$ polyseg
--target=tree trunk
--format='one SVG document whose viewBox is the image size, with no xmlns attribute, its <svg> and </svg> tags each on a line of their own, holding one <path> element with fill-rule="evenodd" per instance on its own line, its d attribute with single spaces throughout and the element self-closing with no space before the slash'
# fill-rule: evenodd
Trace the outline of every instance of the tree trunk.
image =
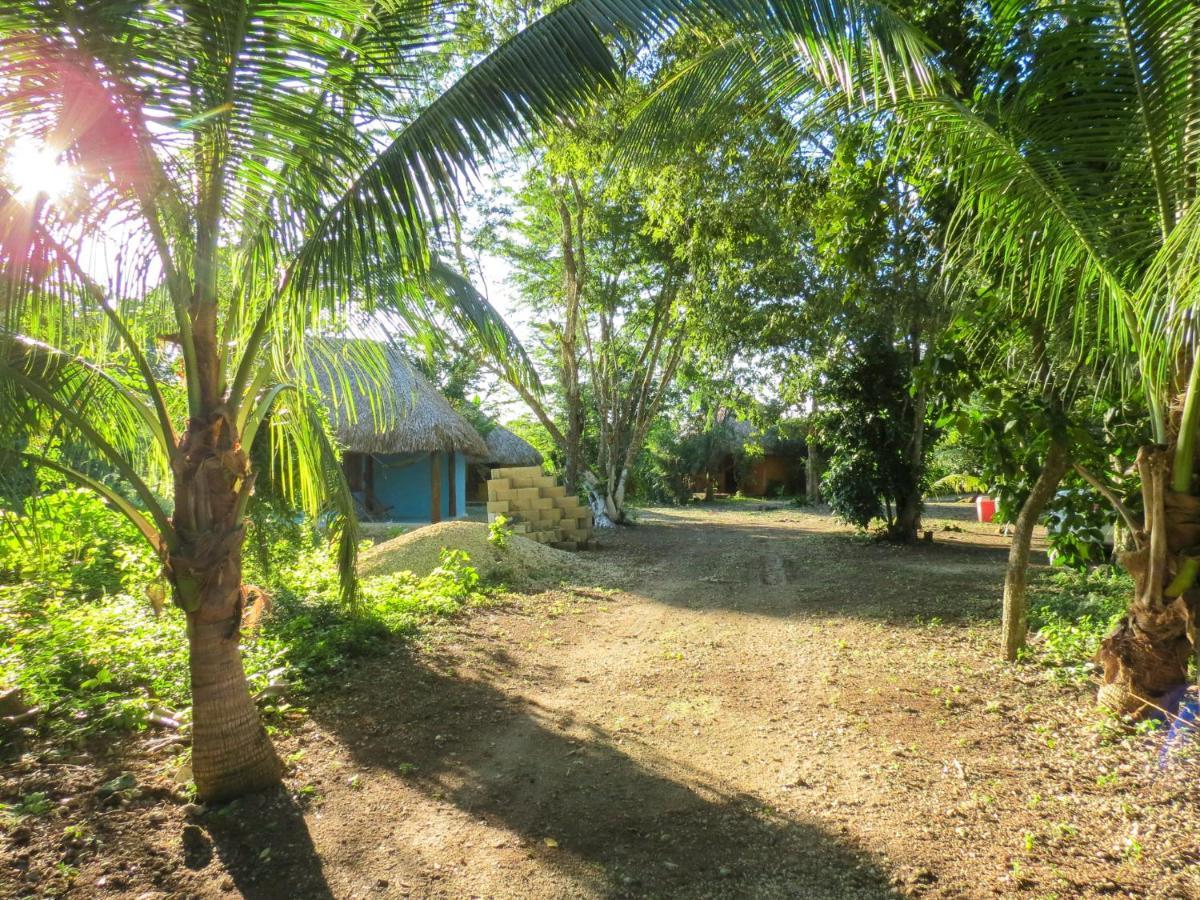
<svg viewBox="0 0 1200 900">
<path fill-rule="evenodd" d="M 1028 630 L 1027 579 L 1028 565 L 1034 528 L 1044 509 L 1070 465 L 1065 446 L 1056 442 L 1049 447 L 1042 469 L 1017 517 L 1010 546 L 1004 588 L 1002 627 L 1004 658 L 1009 661 L 1015 661 L 1020 649 L 1024 647 Z"/>
<path fill-rule="evenodd" d="M 242 583 L 242 548 L 246 533 L 240 510 L 253 482 L 246 454 L 241 450 L 227 415 L 221 409 L 206 420 L 191 419 L 173 462 L 176 503 L 174 521 L 181 543 L 168 557 L 166 569 L 174 588 L 175 601 L 187 614 L 193 703 L 192 770 L 200 798 L 208 802 L 225 800 L 278 784 L 282 770 L 249 692 L 239 652 L 240 625 L 246 593 Z"/>
<path fill-rule="evenodd" d="M 805 473 L 805 491 L 808 502 L 815 505 L 821 502 L 820 482 L 822 463 L 819 451 L 816 445 L 812 442 L 808 443 Z"/>
<path fill-rule="evenodd" d="M 815 505 L 821 501 L 820 482 L 823 464 L 819 450 L 813 438 L 814 428 L 810 428 L 806 439 L 807 451 L 805 474 L 805 491 L 808 502 Z M 818 414 L 818 402 L 814 393 L 811 398 L 811 406 L 810 415 L 814 417 Z"/>
<path fill-rule="evenodd" d="M 896 519 L 891 531 L 891 539 L 907 543 L 915 542 L 918 538 L 918 533 L 921 526 L 921 517 L 923 509 L 923 502 L 919 490 L 914 490 L 896 499 Z"/>
<path fill-rule="evenodd" d="M 918 538 L 923 508 L 922 485 L 924 470 L 924 454 L 925 450 L 924 431 L 926 408 L 926 393 L 923 387 L 917 390 L 910 409 L 911 419 L 911 435 L 907 449 L 907 463 L 909 482 L 905 490 L 895 498 L 897 514 L 896 522 L 892 530 L 892 539 L 906 542 L 915 542 Z M 914 366 L 919 363 L 919 354 L 914 350 Z"/>
<path fill-rule="evenodd" d="M 1147 446 L 1138 453 L 1138 467 L 1141 477 L 1145 517 L 1140 549 L 1120 555 L 1121 563 L 1135 579 L 1135 595 L 1125 618 L 1103 642 L 1096 656 L 1104 671 L 1098 702 L 1116 712 L 1136 715 L 1158 704 L 1163 695 L 1187 681 L 1192 644 L 1188 637 L 1193 627 L 1199 591 L 1172 583 L 1184 568 L 1195 564 L 1195 547 L 1200 544 L 1200 496 L 1168 490 L 1174 447 Z"/>
<path fill-rule="evenodd" d="M 188 616 L 191 685 L 193 706 L 192 769 L 199 797 L 208 803 L 227 800 L 276 785 L 280 779 L 280 765 L 248 688 L 241 660 L 239 642 L 241 609 L 238 604 L 235 614 L 224 620 L 205 622 L 194 616 Z"/>
</svg>

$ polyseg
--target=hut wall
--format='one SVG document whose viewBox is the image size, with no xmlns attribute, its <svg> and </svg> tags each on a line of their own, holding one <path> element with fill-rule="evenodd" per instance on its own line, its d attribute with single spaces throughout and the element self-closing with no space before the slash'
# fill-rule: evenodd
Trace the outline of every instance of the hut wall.
<svg viewBox="0 0 1200 900">
<path fill-rule="evenodd" d="M 450 454 L 441 451 L 434 456 L 428 453 L 376 455 L 374 494 L 379 506 L 386 508 L 385 517 L 395 521 L 430 521 L 433 459 L 437 461 L 440 490 L 441 519 L 457 518 L 466 515 L 466 461 L 461 454 L 454 454 L 455 491 L 451 491 L 449 486 Z M 453 492 L 457 508 L 451 512 L 450 499 Z"/>
<path fill-rule="evenodd" d="M 750 496 L 765 496 L 771 488 L 777 486 L 786 486 L 789 480 L 789 462 L 785 457 L 774 454 L 768 454 L 754 464 L 750 471 L 746 474 L 739 486 L 743 494 Z"/>
</svg>

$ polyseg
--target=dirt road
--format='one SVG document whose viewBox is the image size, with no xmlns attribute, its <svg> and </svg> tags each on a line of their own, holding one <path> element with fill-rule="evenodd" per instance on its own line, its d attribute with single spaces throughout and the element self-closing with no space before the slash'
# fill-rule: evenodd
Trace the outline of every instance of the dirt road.
<svg viewBox="0 0 1200 900">
<path fill-rule="evenodd" d="M 289 756 L 291 798 L 243 801 L 227 814 L 200 817 L 214 851 L 172 871 L 168 884 L 183 895 L 271 897 L 775 897 L 1198 896 L 1195 797 L 1151 777 L 1146 750 L 1098 743 L 1085 690 L 1051 683 L 1034 667 L 1011 669 L 993 662 L 1005 541 L 983 526 L 938 524 L 935 544 L 899 549 L 852 535 L 826 517 L 751 507 L 647 511 L 638 526 L 606 539 L 596 558 L 623 574 L 619 592 L 587 584 L 470 615 L 423 647 L 364 662 L 339 691 L 312 704 L 310 722 L 281 744 Z M 131 855 L 178 857 L 179 824 L 171 820 Z"/>
</svg>

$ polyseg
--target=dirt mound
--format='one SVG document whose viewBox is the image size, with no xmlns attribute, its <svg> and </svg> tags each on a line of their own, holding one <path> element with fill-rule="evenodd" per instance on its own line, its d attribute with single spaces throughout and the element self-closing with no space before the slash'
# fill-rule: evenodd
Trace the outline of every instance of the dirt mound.
<svg viewBox="0 0 1200 900">
<path fill-rule="evenodd" d="M 587 581 L 596 578 L 592 562 L 575 554 L 558 550 L 517 535 L 509 535 L 503 549 L 488 541 L 488 526 L 479 522 L 455 521 L 420 528 L 376 545 L 364 553 L 359 561 L 362 575 L 376 575 L 408 570 L 422 577 L 438 565 L 440 553 L 444 548 L 464 550 L 484 581 L 518 587 L 554 583 L 564 580 Z"/>
</svg>

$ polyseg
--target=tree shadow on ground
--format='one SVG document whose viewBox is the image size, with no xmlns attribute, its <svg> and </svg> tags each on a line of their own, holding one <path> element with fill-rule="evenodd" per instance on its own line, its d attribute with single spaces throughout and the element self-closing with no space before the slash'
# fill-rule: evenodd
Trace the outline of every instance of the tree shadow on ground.
<svg viewBox="0 0 1200 900">
<path fill-rule="evenodd" d="M 947 623 L 970 624 L 997 618 L 1008 546 L 970 532 L 936 533 L 934 542 L 899 545 L 844 531 L 824 529 L 810 517 L 743 516 L 692 518 L 684 511 L 654 510 L 634 531 L 611 536 L 608 552 L 635 559 L 628 588 L 632 593 L 668 605 L 777 617 L 860 618 L 903 624 L 935 618 Z M 690 577 L 663 577 L 664 568 Z M 1041 554 L 1034 553 L 1034 564 L 1042 561 Z"/>
<path fill-rule="evenodd" d="M 323 728 L 335 732 L 360 767 L 400 776 L 438 803 L 449 803 L 468 816 L 519 837 L 538 865 L 572 881 L 575 892 L 591 896 L 879 898 L 893 897 L 885 874 L 869 854 L 815 824 L 773 813 L 760 798 L 727 790 L 702 773 L 657 756 L 631 735 L 606 731 L 492 686 L 508 665 L 502 654 L 470 663 L 476 677 L 461 677 L 452 664 L 441 667 L 400 650 L 386 660 L 367 661 L 354 679 L 361 688 L 350 702 L 316 703 L 311 713 Z M 368 791 L 385 779 L 367 776 Z"/>
<path fill-rule="evenodd" d="M 332 900 L 334 895 L 326 881 L 322 865 L 309 832 L 302 809 L 283 788 L 252 795 L 211 810 L 201 818 L 200 826 L 212 845 L 209 854 L 215 853 L 233 883 L 236 894 L 248 900 L 282 900 L 286 898 L 304 898 L 308 900 Z M 203 846 L 198 843 L 197 847 L 203 854 Z"/>
</svg>

